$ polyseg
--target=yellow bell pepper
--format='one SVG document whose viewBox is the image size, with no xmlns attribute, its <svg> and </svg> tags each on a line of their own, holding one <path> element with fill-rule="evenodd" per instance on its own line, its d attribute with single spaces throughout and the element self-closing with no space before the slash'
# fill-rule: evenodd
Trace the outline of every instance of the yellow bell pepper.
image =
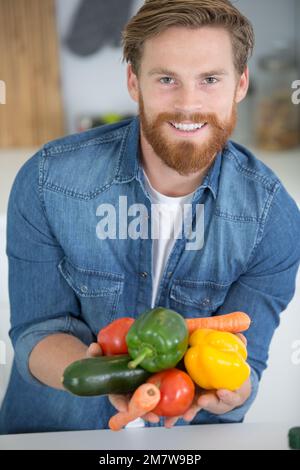
<svg viewBox="0 0 300 470">
<path fill-rule="evenodd" d="M 185 354 L 184 359 L 185 367 L 188 373 L 195 383 L 204 389 L 210 390 L 215 389 L 227 389 L 233 391 L 238 390 L 250 375 L 250 368 L 246 361 L 247 357 L 247 350 L 244 344 L 240 338 L 232 333 L 208 329 L 197 329 L 190 335 L 189 342 L 190 347 Z"/>
</svg>

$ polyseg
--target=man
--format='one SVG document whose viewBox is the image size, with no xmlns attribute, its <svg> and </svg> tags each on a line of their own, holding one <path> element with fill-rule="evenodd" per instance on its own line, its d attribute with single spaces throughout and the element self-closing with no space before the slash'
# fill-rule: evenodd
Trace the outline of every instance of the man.
<svg viewBox="0 0 300 470">
<path fill-rule="evenodd" d="M 254 43 L 252 26 L 228 0 L 149 0 L 124 29 L 124 57 L 128 63 L 127 79 L 130 96 L 139 104 L 139 116 L 131 120 L 95 129 L 48 143 L 22 167 L 15 180 L 9 201 L 7 252 L 10 264 L 11 337 L 15 350 L 15 359 L 10 383 L 1 413 L 1 430 L 6 433 L 105 428 L 111 415 L 127 406 L 128 398 L 119 396 L 86 398 L 72 396 L 62 389 L 61 378 L 64 368 L 77 359 L 102 353 L 95 340 L 97 332 L 113 320 L 125 316 L 138 316 L 152 306 L 166 306 L 186 316 L 223 314 L 238 310 L 248 312 L 253 323 L 246 333 L 251 375 L 237 392 L 222 390 L 197 395 L 191 408 L 182 416 L 164 420 L 151 413 L 135 424 L 150 426 L 209 423 L 241 422 L 256 396 L 261 375 L 266 366 L 270 341 L 279 321 L 279 316 L 293 297 L 300 256 L 300 216 L 298 208 L 274 173 L 242 146 L 228 140 L 235 126 L 237 105 L 246 95 L 249 82 L 248 60 Z M 166 232 L 177 237 L 162 236 L 158 213 L 151 210 L 151 205 L 163 204 L 175 211 L 175 219 L 182 222 L 173 232 L 165 215 Z M 139 210 L 142 215 L 140 233 L 130 225 Z M 181 208 L 189 203 L 192 217 L 180 218 Z M 150 237 L 148 223 L 158 231 L 159 237 Z M 204 207 L 204 226 L 198 224 L 202 214 L 198 207 Z M 195 249 L 191 233 L 196 238 L 202 232 Z M 125 200 L 128 211 L 121 212 Z"/>
</svg>

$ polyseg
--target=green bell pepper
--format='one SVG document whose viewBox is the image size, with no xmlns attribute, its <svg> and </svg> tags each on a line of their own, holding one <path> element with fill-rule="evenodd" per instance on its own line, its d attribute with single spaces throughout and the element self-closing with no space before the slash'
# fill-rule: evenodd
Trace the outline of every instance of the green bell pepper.
<svg viewBox="0 0 300 470">
<path fill-rule="evenodd" d="M 137 318 L 127 333 L 126 340 L 129 355 L 133 360 L 128 363 L 128 367 L 133 369 L 139 365 L 149 372 L 156 372 L 174 367 L 183 358 L 188 346 L 188 329 L 184 318 L 176 312 L 162 307 L 157 307 L 146 312 Z"/>
</svg>

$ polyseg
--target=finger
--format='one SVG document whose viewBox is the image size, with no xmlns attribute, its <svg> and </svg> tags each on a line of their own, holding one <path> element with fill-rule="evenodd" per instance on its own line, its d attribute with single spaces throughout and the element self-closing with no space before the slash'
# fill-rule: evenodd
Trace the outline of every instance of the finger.
<svg viewBox="0 0 300 470">
<path fill-rule="evenodd" d="M 183 419 L 186 421 L 192 421 L 197 414 L 201 409 L 202 407 L 198 405 L 195 403 L 196 404 L 192 404 L 190 408 L 183 414 Z"/>
<path fill-rule="evenodd" d="M 216 392 L 219 399 L 223 401 L 222 402 L 234 407 L 239 406 L 245 402 L 249 397 L 251 393 L 252 388 L 251 385 L 251 381 L 250 376 L 242 385 L 239 389 L 233 392 L 226 389 L 220 389 Z"/>
<path fill-rule="evenodd" d="M 236 392 L 233 392 L 225 389 L 221 389 L 216 392 L 216 393 L 218 397 L 221 401 L 227 405 L 234 406 L 238 406 L 240 403 L 241 399 L 240 395 Z"/>
<path fill-rule="evenodd" d="M 154 413 L 153 412 L 149 412 L 142 416 L 143 419 L 150 422 L 154 423 L 158 423 L 160 421 L 160 417 Z"/>
<path fill-rule="evenodd" d="M 174 426 L 180 417 L 181 416 L 177 416 L 173 417 L 165 417 L 164 425 L 166 428 L 170 428 Z"/>
<path fill-rule="evenodd" d="M 198 400 L 198 405 L 203 409 L 214 414 L 222 414 L 227 412 L 231 410 L 234 406 L 228 404 L 222 401 L 219 397 L 216 392 L 209 392 L 200 396 Z"/>
<path fill-rule="evenodd" d="M 115 394 L 111 394 L 107 396 L 111 404 L 119 411 L 124 412 L 128 411 L 128 404 L 130 399 L 130 395 L 125 395 L 119 394 L 121 395 Z"/>
<path fill-rule="evenodd" d="M 192 404 L 188 410 L 182 415 L 182 418 L 186 421 L 191 421 L 201 409 L 201 406 L 199 406 L 198 401 L 199 397 L 203 391 L 202 389 L 201 389 L 197 386 Z"/>
<path fill-rule="evenodd" d="M 247 338 L 241 333 L 236 333 L 236 336 L 238 336 L 244 344 L 246 347 L 247 345 Z"/>
<path fill-rule="evenodd" d="M 198 406 L 200 406 L 205 409 L 207 409 L 207 407 L 214 407 L 219 405 L 220 400 L 216 394 L 215 392 L 205 392 L 201 394 L 197 401 Z"/>
<path fill-rule="evenodd" d="M 86 357 L 98 357 L 103 355 L 102 352 L 102 350 L 99 344 L 94 342 L 95 343 L 91 343 L 87 350 L 86 355 Z"/>
</svg>

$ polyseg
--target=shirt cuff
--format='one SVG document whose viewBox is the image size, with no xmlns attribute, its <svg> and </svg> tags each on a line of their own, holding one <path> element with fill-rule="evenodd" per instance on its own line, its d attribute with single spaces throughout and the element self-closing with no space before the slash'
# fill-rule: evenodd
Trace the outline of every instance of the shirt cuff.
<svg viewBox="0 0 300 470">
<path fill-rule="evenodd" d="M 29 357 L 33 349 L 41 340 L 50 335 L 60 333 L 65 333 L 76 337 L 81 340 L 84 344 L 89 345 L 94 341 L 94 337 L 91 331 L 85 323 L 69 315 L 67 316 L 48 320 L 31 326 L 21 333 L 15 344 L 15 360 L 17 368 L 23 379 L 31 384 L 38 385 L 45 385 L 31 374 L 29 367 Z"/>
</svg>

